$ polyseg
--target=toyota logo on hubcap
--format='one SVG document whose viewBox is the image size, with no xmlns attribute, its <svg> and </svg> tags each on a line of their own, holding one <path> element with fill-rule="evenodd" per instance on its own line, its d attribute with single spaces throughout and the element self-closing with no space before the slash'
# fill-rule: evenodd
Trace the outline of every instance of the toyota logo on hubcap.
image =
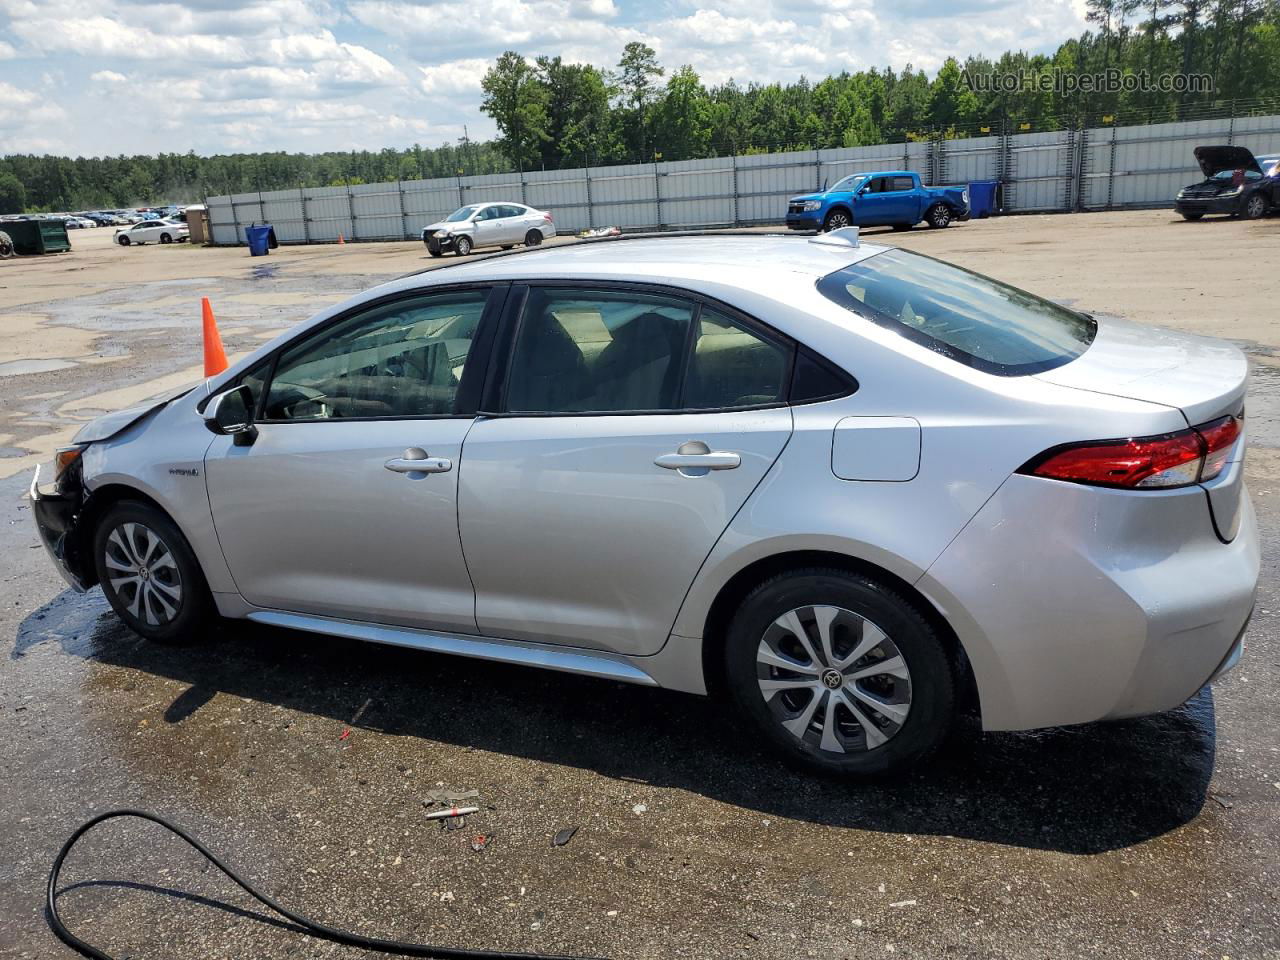
<svg viewBox="0 0 1280 960">
<path fill-rule="evenodd" d="M 843 676 L 839 671 L 832 669 L 828 669 L 821 675 L 821 682 L 828 688 L 833 690 L 838 689 L 843 685 Z"/>
</svg>

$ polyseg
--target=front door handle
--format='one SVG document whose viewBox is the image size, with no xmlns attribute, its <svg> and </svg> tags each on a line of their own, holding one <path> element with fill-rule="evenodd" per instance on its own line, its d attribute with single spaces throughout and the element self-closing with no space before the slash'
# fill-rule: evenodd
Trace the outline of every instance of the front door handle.
<svg viewBox="0 0 1280 960">
<path fill-rule="evenodd" d="M 734 452 L 713 452 L 703 441 L 688 441 L 680 445 L 675 453 L 662 454 L 654 459 L 655 465 L 668 469 L 675 470 L 685 477 L 696 477 L 703 476 L 713 470 L 725 470 L 738 468 L 741 463 L 741 456 Z"/>
<path fill-rule="evenodd" d="M 403 457 L 389 459 L 384 463 L 385 468 L 393 472 L 413 474 L 443 473 L 452 470 L 452 461 L 446 458 L 431 457 L 421 448 L 414 447 L 405 449 Z"/>
</svg>

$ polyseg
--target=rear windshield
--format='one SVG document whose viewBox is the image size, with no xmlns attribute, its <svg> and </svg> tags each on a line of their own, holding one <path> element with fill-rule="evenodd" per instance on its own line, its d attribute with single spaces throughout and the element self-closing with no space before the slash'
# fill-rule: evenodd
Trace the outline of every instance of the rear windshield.
<svg viewBox="0 0 1280 960">
<path fill-rule="evenodd" d="M 857 314 L 956 361 L 993 374 L 1008 376 L 1027 375 L 1060 366 L 1080 356 L 1095 338 L 1096 324 L 1091 318 L 979 274 L 908 251 L 891 249 L 821 278 L 817 288 L 827 298 Z"/>
</svg>

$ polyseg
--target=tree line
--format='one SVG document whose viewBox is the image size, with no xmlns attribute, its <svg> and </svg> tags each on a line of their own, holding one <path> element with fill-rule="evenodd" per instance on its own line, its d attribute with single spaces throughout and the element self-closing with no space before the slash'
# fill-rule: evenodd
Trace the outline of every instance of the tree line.
<svg viewBox="0 0 1280 960">
<path fill-rule="evenodd" d="M 1052 55 L 1009 51 L 994 60 L 983 56 L 947 60 L 932 79 L 911 66 L 843 72 L 815 81 L 706 85 L 688 64 L 668 71 L 651 47 L 629 42 L 613 67 L 564 62 L 560 57 L 527 58 L 515 50 L 504 52 L 484 75 L 482 110 L 495 121 L 499 136 L 491 142 L 460 141 L 442 146 L 310 154 L 278 152 L 199 156 L 193 153 L 83 158 L 24 155 L 0 156 L 0 211 L 97 209 L 195 200 L 206 195 L 582 166 L 874 144 L 937 136 L 959 137 L 1020 130 L 1051 130 L 1080 124 L 1162 122 L 1228 113 L 1280 112 L 1280 0 L 1087 0 L 1090 30 L 1061 44 Z M 1105 74 L 1110 70 L 1120 75 L 1205 74 L 1213 81 L 1210 90 L 1129 89 L 1072 92 L 1031 82 L 995 87 L 980 78 Z"/>
</svg>

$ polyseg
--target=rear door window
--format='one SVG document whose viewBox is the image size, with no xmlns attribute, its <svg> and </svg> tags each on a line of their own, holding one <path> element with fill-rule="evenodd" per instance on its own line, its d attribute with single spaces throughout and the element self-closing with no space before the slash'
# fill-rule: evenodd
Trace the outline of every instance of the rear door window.
<svg viewBox="0 0 1280 960">
<path fill-rule="evenodd" d="M 1008 376 L 1031 374 L 1060 366 L 1083 354 L 1096 336 L 1096 322 L 1090 317 L 982 275 L 924 256 L 895 248 L 867 258 L 824 277 L 818 283 L 818 290 L 827 298 L 853 312 L 956 361 L 993 374 Z"/>
</svg>

